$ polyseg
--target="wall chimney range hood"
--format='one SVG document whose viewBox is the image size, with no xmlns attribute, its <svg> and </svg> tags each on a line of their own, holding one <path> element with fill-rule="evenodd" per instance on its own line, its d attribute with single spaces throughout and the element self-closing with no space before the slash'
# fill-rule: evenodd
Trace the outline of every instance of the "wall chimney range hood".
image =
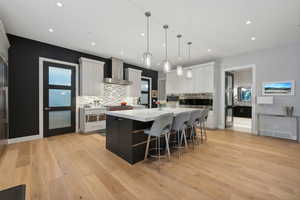
<svg viewBox="0 0 300 200">
<path fill-rule="evenodd" d="M 111 78 L 104 78 L 104 81 L 102 82 L 109 84 L 125 85 L 129 85 L 133 83 L 132 82 L 124 79 L 123 65 L 123 61 L 117 58 L 112 57 L 111 59 L 112 61 L 112 74 Z"/>
</svg>

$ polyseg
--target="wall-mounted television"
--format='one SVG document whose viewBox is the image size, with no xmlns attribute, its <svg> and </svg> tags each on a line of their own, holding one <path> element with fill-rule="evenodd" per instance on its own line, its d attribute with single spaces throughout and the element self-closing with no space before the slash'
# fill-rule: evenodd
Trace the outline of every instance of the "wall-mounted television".
<svg viewBox="0 0 300 200">
<path fill-rule="evenodd" d="M 295 95 L 295 82 L 293 79 L 292 81 L 288 81 L 272 82 L 264 82 L 262 86 L 262 95 Z"/>
</svg>

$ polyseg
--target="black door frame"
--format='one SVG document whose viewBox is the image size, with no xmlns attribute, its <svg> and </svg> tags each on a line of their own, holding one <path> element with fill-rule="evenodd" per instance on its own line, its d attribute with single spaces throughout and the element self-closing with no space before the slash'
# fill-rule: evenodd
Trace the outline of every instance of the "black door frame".
<svg viewBox="0 0 300 200">
<path fill-rule="evenodd" d="M 141 94 L 148 94 L 148 108 L 151 108 L 152 101 L 151 94 L 151 88 L 152 90 L 151 83 L 152 85 L 151 81 L 152 82 L 150 78 L 146 77 L 142 77 L 141 80 L 142 81 L 147 81 L 148 83 L 149 88 L 148 86 L 148 92 L 142 91 L 141 89 Z M 141 105 L 145 105 L 147 104 L 143 104 Z"/>
<path fill-rule="evenodd" d="M 65 66 L 70 69 L 74 69 L 75 71 L 75 99 L 74 97 L 75 104 L 75 109 L 74 107 L 73 111 L 75 114 L 75 119 L 73 119 L 75 122 L 75 128 L 73 132 L 77 132 L 78 130 L 78 121 L 79 123 L 78 114 L 78 109 L 76 103 L 76 99 L 79 93 L 78 94 L 79 88 L 78 89 L 79 79 L 79 73 L 78 75 L 79 69 L 79 65 L 76 63 L 65 62 L 63 61 L 52 59 L 41 57 L 39 57 L 39 108 L 39 133 L 36 137 L 36 138 L 40 138 L 47 137 L 47 135 L 44 129 L 44 117 L 45 119 L 44 112 L 44 108 L 45 108 L 44 104 L 44 100 L 45 92 L 47 92 L 47 90 L 44 91 L 44 68 L 45 68 L 44 64 L 45 62 L 49 62 L 54 64 L 58 66 L 61 65 Z"/>
<path fill-rule="evenodd" d="M 233 90 L 234 86 L 234 74 L 230 72 L 225 72 L 225 128 L 231 128 L 233 125 L 233 114 L 234 98 Z M 228 83 L 227 77 L 231 76 L 232 82 L 231 86 L 232 90 L 231 93 L 231 97 L 232 105 L 228 105 L 227 99 L 227 95 L 231 92 L 227 91 Z M 227 120 L 228 110 L 231 109 L 232 113 L 231 111 L 232 115 L 231 118 L 232 124 L 228 125 Z"/>
</svg>

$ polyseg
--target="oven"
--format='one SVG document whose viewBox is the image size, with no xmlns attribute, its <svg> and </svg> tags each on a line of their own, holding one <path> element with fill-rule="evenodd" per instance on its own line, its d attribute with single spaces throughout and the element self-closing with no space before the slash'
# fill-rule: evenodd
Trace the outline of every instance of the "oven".
<svg viewBox="0 0 300 200">
<path fill-rule="evenodd" d="M 168 95 L 167 98 L 167 107 L 177 107 L 179 104 L 179 95 Z"/>
<path fill-rule="evenodd" d="M 213 94 L 211 93 L 199 93 L 195 94 L 184 94 L 180 95 L 179 100 L 179 107 L 192 108 L 197 108 L 213 110 Z"/>
</svg>

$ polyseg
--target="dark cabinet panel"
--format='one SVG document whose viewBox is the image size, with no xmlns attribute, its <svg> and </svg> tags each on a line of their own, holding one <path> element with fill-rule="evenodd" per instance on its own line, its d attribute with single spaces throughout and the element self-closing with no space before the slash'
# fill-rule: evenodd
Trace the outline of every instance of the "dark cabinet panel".
<svg viewBox="0 0 300 200">
<path fill-rule="evenodd" d="M 234 117 L 250 118 L 252 118 L 252 107 L 248 106 L 234 106 L 233 111 Z"/>
<path fill-rule="evenodd" d="M 115 153 L 119 153 L 118 144 L 119 139 L 117 138 L 120 137 L 116 134 L 119 130 L 119 123 L 117 119 L 118 119 L 117 117 L 107 116 L 106 117 L 106 148 Z M 110 124 L 108 127 L 108 123 Z"/>
<path fill-rule="evenodd" d="M 145 122 L 145 123 L 123 118 L 115 117 L 107 115 L 106 124 L 106 148 L 115 154 L 132 164 L 133 164 L 144 159 L 144 156 L 146 147 L 147 135 L 143 133 L 142 129 L 149 128 L 152 123 Z M 151 148 L 155 142 L 156 141 L 151 141 Z M 161 145 L 164 145 L 163 141 Z"/>
</svg>

